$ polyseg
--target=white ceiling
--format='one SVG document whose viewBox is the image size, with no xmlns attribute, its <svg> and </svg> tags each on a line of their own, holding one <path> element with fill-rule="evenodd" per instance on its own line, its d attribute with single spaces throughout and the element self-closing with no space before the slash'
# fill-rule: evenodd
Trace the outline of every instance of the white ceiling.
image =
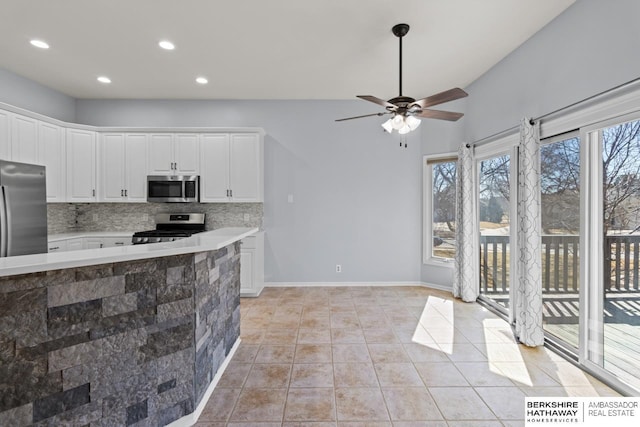
<svg viewBox="0 0 640 427">
<path fill-rule="evenodd" d="M 574 0 L 272 0 L 2 0 L 0 16 L 0 66 L 76 98 L 255 99 L 353 99 L 356 94 L 368 94 L 387 99 L 398 95 L 398 40 L 390 31 L 393 25 L 405 21 L 412 27 L 403 41 L 404 68 L 403 91 L 405 95 L 421 98 L 452 87 L 464 87 L 481 75 L 573 3 Z M 52 46 L 47 50 L 36 49 L 28 43 L 33 37 L 45 40 Z M 162 39 L 169 39 L 177 45 L 175 51 L 164 51 L 156 44 Z M 107 86 L 96 81 L 98 75 L 108 75 L 113 82 Z M 197 85 L 193 79 L 201 75 L 209 79 L 209 85 Z"/>
</svg>

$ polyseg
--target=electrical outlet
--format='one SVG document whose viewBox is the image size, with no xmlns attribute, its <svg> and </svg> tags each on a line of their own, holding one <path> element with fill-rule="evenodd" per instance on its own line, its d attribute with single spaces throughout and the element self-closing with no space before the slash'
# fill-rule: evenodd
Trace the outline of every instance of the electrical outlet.
<svg viewBox="0 0 640 427">
<path fill-rule="evenodd" d="M 251 218 L 250 219 L 250 214 L 246 213 L 244 215 L 244 222 L 249 222 Z"/>
<path fill-rule="evenodd" d="M 98 220 L 98 214 L 95 214 L 95 212 L 92 216 L 92 218 L 93 222 L 97 222 Z"/>
<path fill-rule="evenodd" d="M 336 273 L 341 273 L 342 269 L 342 268 L 340 264 L 337 264 L 336 267 Z"/>
</svg>

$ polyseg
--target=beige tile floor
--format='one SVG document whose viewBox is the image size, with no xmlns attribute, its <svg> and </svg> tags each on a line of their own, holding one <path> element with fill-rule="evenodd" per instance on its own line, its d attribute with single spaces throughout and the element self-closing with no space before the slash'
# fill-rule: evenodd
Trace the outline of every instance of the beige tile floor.
<svg viewBox="0 0 640 427">
<path fill-rule="evenodd" d="M 509 325 L 479 305 L 460 302 L 447 293 L 420 287 L 320 287 L 314 288 L 266 288 L 260 298 L 241 300 L 241 344 L 198 420 L 197 426 L 257 426 L 376 427 L 451 426 L 523 426 L 524 396 L 617 396 L 616 392 L 545 348 L 529 348 L 515 343 Z"/>
</svg>

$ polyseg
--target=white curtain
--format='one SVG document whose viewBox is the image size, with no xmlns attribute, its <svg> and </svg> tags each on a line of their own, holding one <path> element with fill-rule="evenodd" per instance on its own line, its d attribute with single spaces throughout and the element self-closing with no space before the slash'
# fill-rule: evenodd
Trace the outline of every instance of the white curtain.
<svg viewBox="0 0 640 427">
<path fill-rule="evenodd" d="M 519 341 L 528 346 L 544 345 L 542 306 L 541 261 L 540 181 L 539 123 L 532 124 L 528 118 L 521 120 L 518 156 L 518 198 L 517 215 L 518 227 L 517 231 L 518 245 L 518 276 L 513 283 L 514 289 L 514 308 L 515 330 Z"/>
<path fill-rule="evenodd" d="M 454 296 L 468 302 L 475 301 L 478 296 L 478 284 L 476 280 L 476 265 L 474 253 L 474 223 L 475 219 L 474 202 L 474 185 L 472 148 L 463 143 L 459 148 L 458 155 L 456 185 L 456 248 L 453 290 Z"/>
</svg>

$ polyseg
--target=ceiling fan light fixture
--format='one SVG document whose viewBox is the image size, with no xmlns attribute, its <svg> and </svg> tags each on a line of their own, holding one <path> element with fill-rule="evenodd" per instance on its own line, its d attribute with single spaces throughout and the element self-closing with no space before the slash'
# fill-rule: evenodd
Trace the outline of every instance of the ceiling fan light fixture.
<svg viewBox="0 0 640 427">
<path fill-rule="evenodd" d="M 413 116 L 410 115 L 405 118 L 405 122 L 410 129 L 412 131 L 418 128 L 422 121 Z"/>
<path fill-rule="evenodd" d="M 409 126 L 405 124 L 403 127 L 398 130 L 398 133 L 402 135 L 409 133 L 412 129 Z"/>
<path fill-rule="evenodd" d="M 386 132 L 388 133 L 392 133 L 393 130 L 392 119 L 390 118 L 381 125 Z"/>
<path fill-rule="evenodd" d="M 395 114 L 391 120 L 393 129 L 399 130 L 405 126 L 405 121 L 403 116 L 399 114 Z"/>
</svg>

